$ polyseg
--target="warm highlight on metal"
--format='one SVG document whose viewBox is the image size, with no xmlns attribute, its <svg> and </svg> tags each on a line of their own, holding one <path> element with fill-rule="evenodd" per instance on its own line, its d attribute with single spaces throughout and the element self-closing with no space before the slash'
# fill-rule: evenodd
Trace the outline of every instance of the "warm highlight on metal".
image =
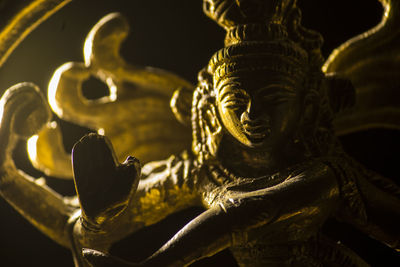
<svg viewBox="0 0 400 267">
<path fill-rule="evenodd" d="M 197 86 L 165 70 L 128 64 L 119 54 L 120 46 L 130 30 L 127 20 L 117 12 L 107 15 L 92 28 L 84 42 L 82 62 L 68 62 L 56 69 L 49 84 L 47 101 L 33 84 L 25 83 L 9 88 L 1 99 L 0 150 L 0 195 L 33 225 L 56 242 L 72 250 L 75 266 L 185 266 L 229 248 L 239 266 L 368 266 L 364 259 L 347 247 L 325 236 L 321 229 L 328 219 L 334 218 L 350 225 L 395 250 L 400 251 L 400 187 L 392 181 L 366 168 L 346 154 L 338 140 L 338 135 L 373 128 L 400 128 L 398 100 L 391 99 L 400 84 L 398 40 L 400 36 L 399 1 L 381 1 L 387 10 L 380 26 L 349 41 L 337 49 L 325 63 L 321 54 L 322 38 L 320 34 L 301 26 L 301 14 L 295 0 L 203 0 L 204 12 L 226 30 L 225 44 L 199 73 Z M 131 263 L 108 254 L 112 245 L 135 232 L 159 222 L 168 216 L 189 207 L 200 207 L 205 209 L 152 255 L 136 263 Z M 34 166 L 48 175 L 73 180 L 76 192 L 74 197 L 65 197 L 46 187 L 43 178 L 34 179 L 17 168 L 11 155 L 19 140 L 27 141 L 29 156 Z M 92 129 L 97 133 L 84 136 L 74 147 L 70 156 L 62 147 L 62 132 L 57 123 L 51 120 L 51 109 L 60 119 Z M 82 92 L 82 83 L 93 76 L 108 86 L 109 94 L 97 100 L 87 99 Z M 34 1 L 18 14 L 23 14 L 36 3 L 45 13 L 36 12 L 32 19 L 39 22 L 68 1 Z M 4 32 L 10 43 L 4 49 L 9 52 L 30 30 L 31 21 L 20 22 L 17 14 L 16 21 L 21 25 L 16 37 Z"/>
<path fill-rule="evenodd" d="M 51 15 L 71 1 L 72 0 L 31 0 L 27 1 L 3 1 L 6 8 L 14 11 L 3 14 L 0 19 L 0 67 L 4 63 L 12 52 L 26 36 Z"/>
</svg>

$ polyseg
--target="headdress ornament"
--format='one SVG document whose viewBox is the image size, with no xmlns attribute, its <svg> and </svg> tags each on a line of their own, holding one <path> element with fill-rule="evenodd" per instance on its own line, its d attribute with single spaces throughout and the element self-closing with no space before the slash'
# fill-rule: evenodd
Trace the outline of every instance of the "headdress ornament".
<svg viewBox="0 0 400 267">
<path fill-rule="evenodd" d="M 219 24 L 224 27 L 227 32 L 225 39 L 225 47 L 215 53 L 209 62 L 208 68 L 208 72 L 212 74 L 215 82 L 221 80 L 228 76 L 233 75 L 239 72 L 256 71 L 266 71 L 280 73 L 295 78 L 299 78 L 308 72 L 309 60 L 309 54 L 298 40 L 299 33 L 293 34 L 293 20 L 297 21 L 297 17 L 292 18 L 292 15 L 297 13 L 296 1 L 290 0 L 271 0 L 267 1 L 257 0 L 205 0 L 204 5 L 205 13 Z"/>
</svg>

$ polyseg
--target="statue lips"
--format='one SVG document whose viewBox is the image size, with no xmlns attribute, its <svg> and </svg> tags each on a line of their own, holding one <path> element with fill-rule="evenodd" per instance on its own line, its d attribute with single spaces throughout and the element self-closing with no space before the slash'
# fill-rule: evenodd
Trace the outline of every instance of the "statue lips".
<svg viewBox="0 0 400 267">
<path fill-rule="evenodd" d="M 251 142 L 253 146 L 259 146 L 263 144 L 266 138 L 270 135 L 271 131 L 270 128 L 269 123 L 266 122 L 262 120 L 247 120 L 243 122 L 243 128 L 246 135 Z"/>
</svg>

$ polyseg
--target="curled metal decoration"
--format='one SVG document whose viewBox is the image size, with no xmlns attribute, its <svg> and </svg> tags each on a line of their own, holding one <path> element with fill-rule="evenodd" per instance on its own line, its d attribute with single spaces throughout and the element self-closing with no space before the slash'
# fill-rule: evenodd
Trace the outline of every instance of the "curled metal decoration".
<svg viewBox="0 0 400 267">
<path fill-rule="evenodd" d="M 400 52 L 400 18 L 398 10 L 400 10 L 400 1 L 394 0 L 381 1 L 384 7 L 384 13 L 381 23 L 372 29 L 353 38 L 334 50 L 323 66 L 323 71 L 327 73 L 333 73 L 348 78 L 353 84 L 356 90 L 356 104 L 354 108 L 338 116 L 335 120 L 335 127 L 338 134 L 344 134 L 374 128 L 379 128 L 400 129 L 400 104 L 399 100 L 400 78 L 400 62 L 399 58 Z"/>
<path fill-rule="evenodd" d="M 0 66 L 4 63 L 13 50 L 20 44 L 23 39 L 39 25 L 58 10 L 70 2 L 72 0 L 31 0 L 27 1 L 1 1 L 1 8 L 10 12 L 3 12 L 0 21 Z"/>
<path fill-rule="evenodd" d="M 106 16 L 95 25 L 87 37 L 84 46 L 84 62 L 67 62 L 56 70 L 49 84 L 48 93 L 48 101 L 53 111 L 62 119 L 92 129 L 109 138 L 115 147 L 118 159 L 122 161 L 129 155 L 134 153 L 144 163 L 153 160 L 160 160 L 187 147 L 190 142 L 190 130 L 177 121 L 170 107 L 170 100 L 175 90 L 180 89 L 192 90 L 193 85 L 181 78 L 169 72 L 154 68 L 134 66 L 125 62 L 119 54 L 120 45 L 128 34 L 129 28 L 127 21 L 122 15 L 115 13 Z M 64 151 L 60 141 L 61 133 L 56 123 L 51 123 L 38 135 L 36 152 L 30 156 L 32 164 L 51 176 L 59 177 L 72 178 L 70 157 Z M 108 86 L 110 95 L 94 100 L 86 99 L 82 93 L 82 83 L 92 76 L 98 78 Z"/>
<path fill-rule="evenodd" d="M 240 266 L 367 266 L 366 262 L 348 248 L 323 235 L 320 228 L 331 217 L 357 227 L 361 231 L 398 251 L 400 242 L 400 188 L 390 180 L 368 170 L 345 153 L 337 140 L 337 135 L 372 127 L 398 127 L 398 103 L 390 102 L 393 91 L 398 84 L 398 38 L 398 1 L 382 1 L 387 10 L 381 26 L 339 47 L 324 65 L 320 49 L 322 42 L 319 34 L 301 26 L 301 15 L 295 1 L 287 0 L 274 1 L 204 0 L 204 12 L 227 31 L 225 46 L 214 54 L 209 63 L 200 73 L 196 88 L 178 76 L 162 70 L 131 65 L 120 58 L 119 49 L 129 29 L 126 19 L 116 12 L 106 16 L 95 25 L 86 38 L 83 62 L 68 62 L 56 70 L 49 84 L 47 102 L 36 87 L 28 83 L 19 84 L 6 91 L 0 101 L 0 195 L 32 224 L 56 242 L 72 250 L 76 266 L 185 266 L 229 247 Z M 205 209 L 151 256 L 138 263 L 129 263 L 108 254 L 112 244 L 187 207 L 201 207 Z M 50 175 L 73 179 L 77 194 L 72 199 L 61 195 L 47 187 L 43 178 L 35 179 L 17 169 L 11 155 L 18 141 L 28 139 L 28 151 L 34 166 Z M 96 130 L 75 144 L 71 160 L 62 147 L 60 128 L 51 119 L 50 107 L 59 118 Z M 90 101 L 82 95 L 82 82 L 94 76 L 109 87 L 109 95 Z M 56 4 L 39 9 L 50 13 L 68 1 L 32 1 L 36 3 Z M 5 44 L 5 51 L 11 51 L 13 46 Z M 11 35 L 11 42 L 18 43 L 19 39 Z M 18 34 L 22 37 L 28 31 L 20 30 Z M 355 101 L 355 110 L 348 109 Z"/>
</svg>

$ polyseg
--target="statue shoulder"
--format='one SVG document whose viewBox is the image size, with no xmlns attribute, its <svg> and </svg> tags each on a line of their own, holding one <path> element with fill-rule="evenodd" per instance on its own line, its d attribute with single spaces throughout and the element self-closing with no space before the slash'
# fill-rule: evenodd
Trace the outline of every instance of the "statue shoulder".
<svg viewBox="0 0 400 267">
<path fill-rule="evenodd" d="M 172 155 L 164 160 L 149 162 L 142 167 L 142 174 L 139 189 L 150 190 L 151 188 L 163 186 L 164 187 L 172 187 L 181 188 L 185 187 L 191 191 L 197 191 L 198 177 L 197 164 L 196 160 L 190 151 L 185 150 L 180 153 Z"/>
</svg>

